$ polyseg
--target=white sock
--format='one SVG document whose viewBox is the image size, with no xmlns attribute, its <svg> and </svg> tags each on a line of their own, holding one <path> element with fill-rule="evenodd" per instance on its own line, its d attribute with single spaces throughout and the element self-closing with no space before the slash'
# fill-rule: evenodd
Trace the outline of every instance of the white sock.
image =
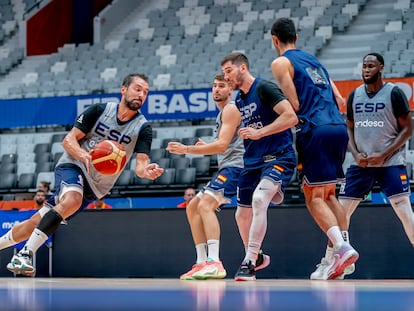
<svg viewBox="0 0 414 311">
<path fill-rule="evenodd" d="M 341 232 L 338 226 L 333 226 L 327 230 L 327 235 L 328 237 L 336 248 L 341 246 L 343 244 L 344 240 L 342 236 Z"/>
<path fill-rule="evenodd" d="M 333 247 L 331 247 L 328 245 L 326 249 L 325 255 L 325 259 L 329 260 L 327 261 L 331 260 L 333 253 Z"/>
<path fill-rule="evenodd" d="M 219 261 L 219 240 L 207 240 L 208 258 L 213 260 L 215 261 Z"/>
<path fill-rule="evenodd" d="M 195 246 L 196 250 L 197 258 L 196 263 L 204 263 L 206 260 L 207 262 L 207 244 L 205 243 L 200 243 Z"/>
<path fill-rule="evenodd" d="M 34 253 L 39 249 L 48 238 L 48 236 L 43 232 L 37 228 L 35 228 L 35 229 L 28 240 L 25 245 L 25 247 Z"/>
<path fill-rule="evenodd" d="M 15 242 L 12 235 L 12 229 L 11 229 L 1 237 L 0 238 L 0 250 L 7 248 L 16 244 L 17 244 L 16 240 Z"/>
</svg>

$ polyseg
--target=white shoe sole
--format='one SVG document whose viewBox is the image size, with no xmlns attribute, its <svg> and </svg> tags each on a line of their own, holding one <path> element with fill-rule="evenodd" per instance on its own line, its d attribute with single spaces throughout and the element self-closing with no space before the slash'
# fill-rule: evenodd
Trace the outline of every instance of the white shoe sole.
<svg viewBox="0 0 414 311">
<path fill-rule="evenodd" d="M 250 277 L 246 277 L 236 276 L 235 279 L 235 281 L 255 281 L 256 279 L 256 277 L 254 276 Z"/>
<path fill-rule="evenodd" d="M 10 263 L 8 264 L 7 265 L 7 269 L 11 272 L 16 274 L 28 276 L 32 276 L 35 274 L 35 270 L 33 267 L 29 266 L 25 266 L 25 265 L 18 267 L 11 263 Z"/>
</svg>

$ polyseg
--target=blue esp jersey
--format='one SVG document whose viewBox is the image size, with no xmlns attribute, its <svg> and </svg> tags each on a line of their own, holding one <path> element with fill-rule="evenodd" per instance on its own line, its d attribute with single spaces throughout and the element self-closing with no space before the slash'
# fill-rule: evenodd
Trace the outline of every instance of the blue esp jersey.
<svg viewBox="0 0 414 311">
<path fill-rule="evenodd" d="M 285 96 L 276 84 L 266 80 L 256 78 L 249 90 L 246 94 L 240 90 L 237 94 L 235 101 L 237 106 L 241 113 L 242 117 L 243 126 L 259 129 L 273 122 L 279 115 L 273 110 L 274 106 L 286 98 Z M 244 145 L 245 149 L 244 160 L 245 167 L 254 167 L 260 165 L 272 156 L 276 156 L 283 153 L 292 151 L 293 137 L 291 130 L 289 129 L 282 132 L 274 134 L 264 137 L 259 140 L 244 139 Z"/>
<path fill-rule="evenodd" d="M 314 126 L 330 124 L 345 124 L 344 119 L 339 110 L 333 91 L 328 72 L 315 56 L 307 52 L 296 49 L 291 50 L 287 50 L 282 56 L 286 57 L 291 63 L 294 69 L 294 76 L 293 80 L 298 95 L 299 103 L 299 109 L 297 113 L 299 120 L 299 129 L 304 133 L 309 129 Z"/>
</svg>

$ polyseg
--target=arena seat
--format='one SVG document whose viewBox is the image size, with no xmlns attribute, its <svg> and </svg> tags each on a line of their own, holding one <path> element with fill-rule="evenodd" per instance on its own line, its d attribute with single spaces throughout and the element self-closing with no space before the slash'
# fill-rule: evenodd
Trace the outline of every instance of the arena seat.
<svg viewBox="0 0 414 311">
<path fill-rule="evenodd" d="M 176 168 L 175 184 L 180 185 L 194 185 L 196 181 L 196 168 L 192 167 L 187 168 L 177 169 Z"/>
<path fill-rule="evenodd" d="M 35 185 L 36 179 L 36 174 L 34 173 L 23 173 L 19 175 L 18 180 L 18 188 L 21 189 L 27 189 L 27 190 L 31 189 L 36 188 L 36 183 Z"/>
<path fill-rule="evenodd" d="M 175 183 L 175 177 L 176 169 L 174 168 L 166 168 L 161 176 L 154 180 L 154 185 L 171 185 Z"/>
<path fill-rule="evenodd" d="M 210 158 L 208 157 L 196 157 L 192 159 L 191 163 L 191 167 L 197 168 L 196 169 L 196 175 L 207 175 L 209 174 L 210 166 Z"/>
<path fill-rule="evenodd" d="M 8 192 L 16 188 L 17 184 L 17 177 L 16 173 L 10 173 L 12 172 L 8 173 L 2 173 L 2 175 L 0 179 L 0 192 Z"/>
<path fill-rule="evenodd" d="M 0 165 L 0 174 L 14 173 L 18 172 L 17 171 L 18 164 L 12 162 L 6 163 L 8 162 L 3 163 L 3 161 Z"/>
</svg>

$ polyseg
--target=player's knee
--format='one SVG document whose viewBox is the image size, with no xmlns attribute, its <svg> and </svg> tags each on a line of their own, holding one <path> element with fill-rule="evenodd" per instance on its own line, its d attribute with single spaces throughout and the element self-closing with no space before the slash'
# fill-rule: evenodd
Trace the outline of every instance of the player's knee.
<svg viewBox="0 0 414 311">
<path fill-rule="evenodd" d="M 254 196 L 252 200 L 252 205 L 254 208 L 258 208 L 262 207 L 266 204 L 266 200 L 264 196 L 262 194 L 258 194 Z M 269 201 L 270 203 L 270 200 Z"/>
<path fill-rule="evenodd" d="M 250 208 L 243 208 L 239 206 L 238 206 L 235 213 L 235 218 L 237 222 L 242 221 L 248 221 L 251 217 L 252 209 Z"/>
<path fill-rule="evenodd" d="M 78 192 L 73 191 L 65 194 L 60 201 L 58 205 L 55 206 L 55 210 L 64 218 L 67 218 L 80 208 L 81 204 L 82 204 L 83 198 L 82 194 Z"/>
<path fill-rule="evenodd" d="M 395 206 L 402 206 L 400 205 L 407 206 L 411 206 L 410 199 L 408 195 L 402 195 L 400 196 L 389 198 L 391 204 Z"/>
<path fill-rule="evenodd" d="M 312 197 L 306 200 L 306 206 L 307 204 L 308 208 L 313 209 L 317 208 L 326 207 L 327 205 L 323 199 L 324 198 L 318 197 Z"/>
<path fill-rule="evenodd" d="M 408 219 L 413 217 L 413 212 L 409 196 L 403 195 L 402 196 L 394 197 L 389 199 L 391 204 L 391 205 L 397 214 L 399 218 L 401 218 Z"/>
<path fill-rule="evenodd" d="M 204 214 L 213 212 L 217 209 L 218 205 L 217 201 L 214 199 L 208 200 L 204 200 L 202 199 L 199 203 L 197 207 L 197 210 L 199 214 Z"/>
<path fill-rule="evenodd" d="M 198 202 L 200 201 L 193 199 L 189 202 L 188 203 L 186 207 L 187 212 L 192 213 L 196 212 L 197 210 Z"/>
<path fill-rule="evenodd" d="M 256 188 L 253 195 L 252 201 L 252 205 L 255 209 L 258 208 L 267 208 L 269 204 L 272 200 L 274 196 L 278 193 L 279 189 L 279 184 L 275 184 L 275 183 L 269 180 L 265 179 L 262 179 Z"/>
</svg>

